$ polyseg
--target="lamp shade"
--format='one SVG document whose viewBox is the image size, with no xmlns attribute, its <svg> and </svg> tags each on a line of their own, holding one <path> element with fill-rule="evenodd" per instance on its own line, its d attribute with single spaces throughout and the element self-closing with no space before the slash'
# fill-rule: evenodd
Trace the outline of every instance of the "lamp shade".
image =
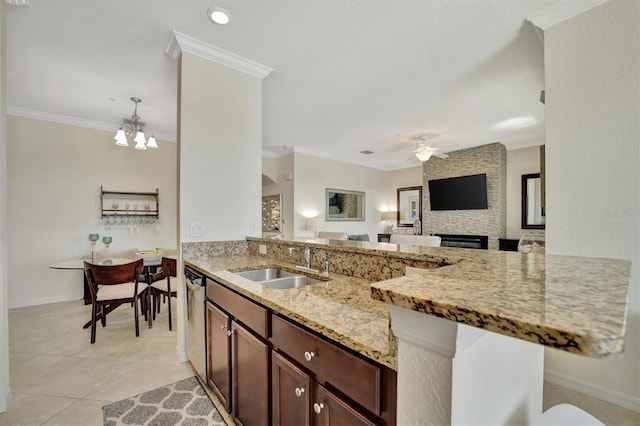
<svg viewBox="0 0 640 426">
<path fill-rule="evenodd" d="M 315 231 L 321 227 L 323 222 L 321 218 L 319 217 L 310 217 L 305 219 L 305 230 Z"/>
<path fill-rule="evenodd" d="M 381 213 L 381 219 L 385 221 L 391 221 L 395 220 L 397 216 L 397 212 L 393 211 L 385 211 Z"/>
<path fill-rule="evenodd" d="M 128 144 L 126 136 L 124 131 L 121 127 L 117 132 L 114 138 L 116 141 L 116 145 L 121 146 L 128 146 Z"/>
<path fill-rule="evenodd" d="M 142 131 L 138 131 L 134 140 L 136 142 L 135 149 L 144 150 L 146 149 L 145 142 L 146 144 L 145 136 L 144 138 L 144 134 Z"/>
<path fill-rule="evenodd" d="M 149 137 L 146 147 L 149 148 L 158 148 L 155 137 L 152 135 L 153 136 Z"/>
</svg>

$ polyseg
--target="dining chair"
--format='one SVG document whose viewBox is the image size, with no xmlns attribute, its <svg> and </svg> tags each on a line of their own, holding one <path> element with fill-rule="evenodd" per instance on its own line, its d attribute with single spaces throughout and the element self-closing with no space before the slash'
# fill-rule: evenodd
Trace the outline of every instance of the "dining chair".
<svg viewBox="0 0 640 426">
<path fill-rule="evenodd" d="M 161 273 L 154 275 L 154 280 L 150 285 L 153 298 L 153 310 L 154 320 L 156 312 L 160 313 L 160 301 L 159 299 L 161 295 L 168 298 L 168 312 L 169 330 L 172 330 L 172 320 L 171 297 L 177 297 L 177 288 L 182 284 L 181 276 L 177 272 L 177 259 L 163 256 L 161 264 Z"/>
<path fill-rule="evenodd" d="M 138 259 L 128 263 L 116 265 L 99 265 L 84 261 L 84 270 L 89 286 L 92 302 L 91 331 L 91 344 L 95 343 L 96 333 L 96 322 L 99 316 L 103 327 L 106 326 L 106 315 L 122 304 L 131 303 L 134 308 L 135 328 L 136 337 L 139 337 L 139 315 L 137 307 L 138 299 L 141 303 L 141 309 L 145 306 L 148 311 L 149 303 L 144 301 L 147 296 L 147 284 L 138 280 L 143 268 L 143 259 Z"/>
</svg>

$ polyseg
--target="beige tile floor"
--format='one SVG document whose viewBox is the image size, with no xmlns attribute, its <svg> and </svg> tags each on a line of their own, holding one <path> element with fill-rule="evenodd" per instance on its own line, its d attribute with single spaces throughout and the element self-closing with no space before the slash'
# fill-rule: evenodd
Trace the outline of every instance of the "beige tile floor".
<svg viewBox="0 0 640 426">
<path fill-rule="evenodd" d="M 176 332 L 168 330 L 166 305 L 150 330 L 141 323 L 140 337 L 135 337 L 133 326 L 133 310 L 124 305 L 108 316 L 107 328 L 98 327 L 95 345 L 89 344 L 89 330 L 80 327 L 89 317 L 91 308 L 80 301 L 74 301 L 9 310 L 10 380 L 13 393 L 7 412 L 0 414 L 0 426 L 26 425 L 30 426 L 43 425 L 85 426 L 103 425 L 101 406 L 196 375 L 189 362 L 179 363 L 175 357 Z M 640 425 L 640 415 L 600 400 L 554 385 L 546 383 L 544 400 L 545 408 L 563 402 L 581 407 L 608 425 Z"/>
</svg>

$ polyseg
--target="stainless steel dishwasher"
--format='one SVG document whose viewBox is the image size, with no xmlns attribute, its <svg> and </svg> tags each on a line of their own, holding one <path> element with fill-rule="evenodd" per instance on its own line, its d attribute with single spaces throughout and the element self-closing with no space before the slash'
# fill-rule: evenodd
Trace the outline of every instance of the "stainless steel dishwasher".
<svg viewBox="0 0 640 426">
<path fill-rule="evenodd" d="M 186 285 L 187 317 L 187 350 L 190 361 L 198 374 L 205 383 L 207 382 L 206 369 L 206 335 L 205 312 L 205 279 L 203 275 L 192 267 L 184 266 L 184 281 Z"/>
</svg>

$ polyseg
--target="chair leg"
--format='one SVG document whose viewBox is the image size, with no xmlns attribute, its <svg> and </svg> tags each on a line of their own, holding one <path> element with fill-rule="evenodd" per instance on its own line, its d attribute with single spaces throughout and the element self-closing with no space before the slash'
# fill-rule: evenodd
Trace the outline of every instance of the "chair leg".
<svg viewBox="0 0 640 426">
<path fill-rule="evenodd" d="M 91 339 L 90 337 L 91 344 L 95 344 L 96 332 L 96 326 L 97 306 L 95 302 L 92 305 L 91 329 Z"/>
<path fill-rule="evenodd" d="M 171 301 L 171 297 L 169 293 L 168 302 L 168 314 L 169 326 L 169 330 L 172 331 L 172 316 Z"/>
<path fill-rule="evenodd" d="M 137 305 L 137 298 L 134 298 L 134 304 L 135 308 L 134 311 L 135 331 L 136 337 L 139 337 L 139 315 Z"/>
<path fill-rule="evenodd" d="M 106 325 L 106 310 L 105 305 L 102 305 L 101 308 L 101 313 L 102 311 L 101 317 L 101 321 L 102 327 L 105 327 Z"/>
</svg>

